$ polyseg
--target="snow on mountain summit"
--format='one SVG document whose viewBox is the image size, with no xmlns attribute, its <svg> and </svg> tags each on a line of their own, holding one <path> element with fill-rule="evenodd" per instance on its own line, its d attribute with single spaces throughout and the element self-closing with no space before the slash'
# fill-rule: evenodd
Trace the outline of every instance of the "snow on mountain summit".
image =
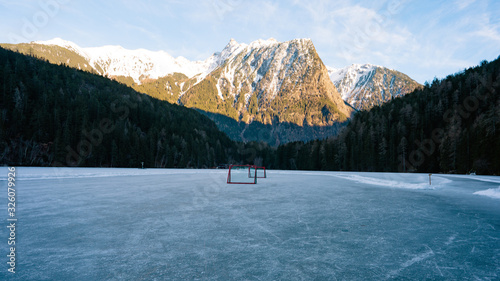
<svg viewBox="0 0 500 281">
<path fill-rule="evenodd" d="M 81 56 L 85 62 L 80 62 L 78 68 L 83 67 L 92 69 L 103 76 L 114 77 L 131 77 L 138 85 L 148 79 L 157 79 L 176 72 L 185 74 L 189 78 L 197 77 L 195 84 L 200 82 L 217 68 L 222 67 L 219 89 L 224 81 L 246 81 L 251 87 L 251 91 L 260 90 L 274 96 L 281 90 L 283 82 L 297 69 L 296 61 L 310 58 L 309 54 L 316 52 L 311 39 L 295 39 L 285 42 L 280 42 L 273 38 L 256 40 L 247 44 L 237 42 L 234 38 L 229 41 L 222 51 L 215 53 L 204 61 L 191 61 L 183 57 L 175 58 L 164 51 L 151 51 L 143 49 L 129 50 L 119 46 L 109 46 L 83 48 L 72 42 L 57 38 L 46 41 L 38 41 L 32 42 L 36 44 L 60 46 L 74 52 Z M 357 109 L 367 109 L 398 96 L 408 93 L 421 86 L 409 77 L 397 71 L 371 64 L 354 64 L 347 67 L 338 69 L 327 67 L 328 75 L 343 99 Z M 266 77 L 266 83 L 261 83 L 262 77 Z M 236 91 L 241 91 L 242 83 Z M 246 101 L 251 96 L 247 92 Z M 218 96 L 223 96 L 221 91 Z M 264 84 L 266 89 L 262 88 Z"/>
<path fill-rule="evenodd" d="M 344 100 L 350 104 L 355 108 L 359 110 L 365 110 L 388 101 L 392 98 L 404 95 L 422 86 L 403 73 L 390 69 L 384 67 L 371 64 L 354 64 L 348 67 L 337 69 L 328 66 L 328 71 L 330 78 L 334 84 Z"/>
<path fill-rule="evenodd" d="M 275 47 L 282 44 L 272 37 L 266 40 L 260 39 L 247 44 L 238 42 L 232 38 L 222 51 L 214 54 L 210 57 L 203 61 L 191 61 L 183 57 L 174 58 L 165 51 L 151 51 L 143 49 L 129 50 L 117 45 L 109 45 L 98 47 L 89 47 L 83 48 L 72 42 L 58 38 L 45 41 L 35 41 L 34 44 L 53 45 L 65 48 L 75 52 L 87 60 L 89 65 L 99 74 L 110 77 L 117 76 L 131 77 L 139 85 L 143 79 L 156 79 L 167 75 L 176 72 L 182 73 L 189 77 L 193 77 L 199 74 L 199 79 L 201 79 L 220 66 L 226 61 L 235 57 L 240 53 L 265 48 Z M 307 43 L 311 39 L 296 39 L 289 42 L 297 42 L 301 44 Z"/>
<path fill-rule="evenodd" d="M 279 42 L 273 38 L 266 40 L 258 40 L 254 41 L 249 44 L 239 43 L 232 38 L 223 50 L 214 60 L 215 63 L 210 67 L 210 71 L 220 66 L 224 65 L 220 78 L 231 83 L 235 82 L 235 79 L 240 81 L 237 92 L 241 91 L 242 87 L 242 81 L 246 81 L 248 85 L 251 85 L 251 92 L 255 91 L 266 92 L 272 96 L 274 96 L 280 91 L 282 84 L 285 80 L 286 76 L 291 76 L 295 71 L 299 71 L 297 63 L 311 58 L 309 50 L 314 49 L 311 39 L 296 39 L 285 42 Z M 265 75 L 270 83 L 263 88 L 258 89 L 261 85 L 261 80 Z M 249 93 L 247 93 L 247 102 L 249 97 Z M 220 92 L 218 96 L 223 96 Z M 220 80 L 220 84 L 224 83 Z"/>
<path fill-rule="evenodd" d="M 89 64 L 99 73 L 106 76 L 120 76 L 131 77 L 136 83 L 140 84 L 142 79 L 148 78 L 155 79 L 176 72 L 182 73 L 190 77 L 206 71 L 209 66 L 209 60 L 203 61 L 190 61 L 183 57 L 174 58 L 165 51 L 151 51 L 143 49 L 131 50 L 126 49 L 120 46 L 113 46 L 109 45 L 100 47 L 95 47 L 83 48 L 72 42 L 58 38 L 46 41 L 36 41 L 35 44 L 54 45 L 69 49 L 77 53 L 88 60 Z"/>
<path fill-rule="evenodd" d="M 341 94 L 343 99 L 347 101 L 356 93 L 356 89 L 363 88 L 370 79 L 377 67 L 380 67 L 370 64 L 353 64 L 351 66 L 339 69 L 328 68 L 329 74 L 332 81 L 335 85 Z"/>
<path fill-rule="evenodd" d="M 77 49 L 75 48 L 80 48 L 79 46 L 74 43 L 70 41 L 64 40 L 60 38 L 52 38 L 54 39 L 43 41 L 34 41 L 33 43 L 37 44 L 46 45 L 55 45 L 63 47 L 71 47 Z"/>
<path fill-rule="evenodd" d="M 272 38 L 267 39 L 269 40 L 264 40 L 260 39 L 252 42 L 251 44 L 250 42 L 250 47 L 255 48 L 259 48 L 261 47 L 274 45 L 279 43 L 276 39 Z"/>
<path fill-rule="evenodd" d="M 32 42 L 35 44 L 46 45 L 53 45 L 57 46 L 62 47 L 75 52 L 83 57 L 88 60 L 89 59 L 88 55 L 84 50 L 84 49 L 80 47 L 76 44 L 70 41 L 64 40 L 60 38 L 55 38 L 50 40 L 44 41 L 36 41 Z"/>
</svg>

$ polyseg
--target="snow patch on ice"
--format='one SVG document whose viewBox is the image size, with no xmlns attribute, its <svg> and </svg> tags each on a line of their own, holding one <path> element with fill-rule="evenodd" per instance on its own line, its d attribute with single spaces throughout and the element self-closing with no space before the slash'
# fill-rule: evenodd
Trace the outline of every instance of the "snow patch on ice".
<svg viewBox="0 0 500 281">
<path fill-rule="evenodd" d="M 481 191 L 474 192 L 474 194 L 479 195 L 485 196 L 496 199 L 500 199 L 500 187 L 498 188 L 494 188 Z"/>
<path fill-rule="evenodd" d="M 387 187 L 401 188 L 412 189 L 435 189 L 436 187 L 440 187 L 452 181 L 439 177 L 433 177 L 431 186 L 424 176 L 421 183 L 411 183 L 403 181 L 399 181 L 392 179 L 385 179 L 370 177 L 363 176 L 354 174 L 351 175 L 347 174 L 334 174 L 333 176 L 365 184 L 382 186 Z"/>
<path fill-rule="evenodd" d="M 500 184 L 500 177 L 496 176 L 468 176 L 469 179 L 471 179 L 479 181 L 487 182 L 498 183 Z"/>
</svg>

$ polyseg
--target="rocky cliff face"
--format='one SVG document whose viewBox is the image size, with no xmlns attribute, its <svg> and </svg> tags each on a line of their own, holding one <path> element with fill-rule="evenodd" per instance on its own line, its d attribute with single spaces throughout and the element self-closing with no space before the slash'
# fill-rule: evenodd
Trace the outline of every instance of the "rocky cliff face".
<svg viewBox="0 0 500 281">
<path fill-rule="evenodd" d="M 326 126 L 345 121 L 349 118 L 352 112 L 352 108 L 345 104 L 329 77 L 327 69 L 317 54 L 313 44 L 309 39 L 298 39 L 281 43 L 272 39 L 265 41 L 256 41 L 249 45 L 239 44 L 232 40 L 220 54 L 216 54 L 218 65 L 205 77 L 195 77 L 199 82 L 187 90 L 180 98 L 180 103 L 186 106 L 198 108 L 213 113 L 218 113 L 248 124 L 256 121 L 268 125 L 285 122 L 301 126 Z"/>
</svg>

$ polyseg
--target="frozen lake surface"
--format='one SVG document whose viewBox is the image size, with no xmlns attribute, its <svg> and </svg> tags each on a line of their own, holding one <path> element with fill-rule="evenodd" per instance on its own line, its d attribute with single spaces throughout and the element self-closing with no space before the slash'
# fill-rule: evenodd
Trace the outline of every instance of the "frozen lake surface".
<svg viewBox="0 0 500 281">
<path fill-rule="evenodd" d="M 16 274 L 7 273 L 8 236 L 7 221 L 7 167 L 1 167 L 0 174 L 2 189 L 0 195 L 4 226 L 0 227 L 1 270 L 0 280 L 394 280 L 500 280 L 500 177 L 433 175 L 430 187 L 428 174 L 347 173 L 325 172 L 267 171 L 268 179 L 259 179 L 257 185 L 226 185 L 227 170 L 203 170 L 55 168 L 16 168 L 17 205 L 16 252 Z"/>
</svg>

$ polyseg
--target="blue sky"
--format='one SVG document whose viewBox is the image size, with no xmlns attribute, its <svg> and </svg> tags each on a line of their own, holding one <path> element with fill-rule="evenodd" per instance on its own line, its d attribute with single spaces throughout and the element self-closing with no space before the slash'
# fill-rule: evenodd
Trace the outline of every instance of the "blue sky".
<svg viewBox="0 0 500 281">
<path fill-rule="evenodd" d="M 0 43 L 16 43 L 51 39 L 57 37 L 74 42 L 83 47 L 91 47 L 107 45 L 120 45 L 128 49 L 165 50 L 175 57 L 183 56 L 191 60 L 204 60 L 214 52 L 221 51 L 231 38 L 242 43 L 249 43 L 255 40 L 273 38 L 283 41 L 299 38 L 311 38 L 320 56 L 326 65 L 339 68 L 355 63 L 370 63 L 384 66 L 401 71 L 421 83 L 446 76 L 478 64 L 483 60 L 491 60 L 500 56 L 500 1 L 490 0 L 467 0 L 445 1 L 422 0 L 338 1 L 312 0 L 273 1 L 213 0 L 192 1 L 172 0 L 155 1 L 119 0 L 102 1 L 88 0 L 0 0 Z"/>
</svg>

